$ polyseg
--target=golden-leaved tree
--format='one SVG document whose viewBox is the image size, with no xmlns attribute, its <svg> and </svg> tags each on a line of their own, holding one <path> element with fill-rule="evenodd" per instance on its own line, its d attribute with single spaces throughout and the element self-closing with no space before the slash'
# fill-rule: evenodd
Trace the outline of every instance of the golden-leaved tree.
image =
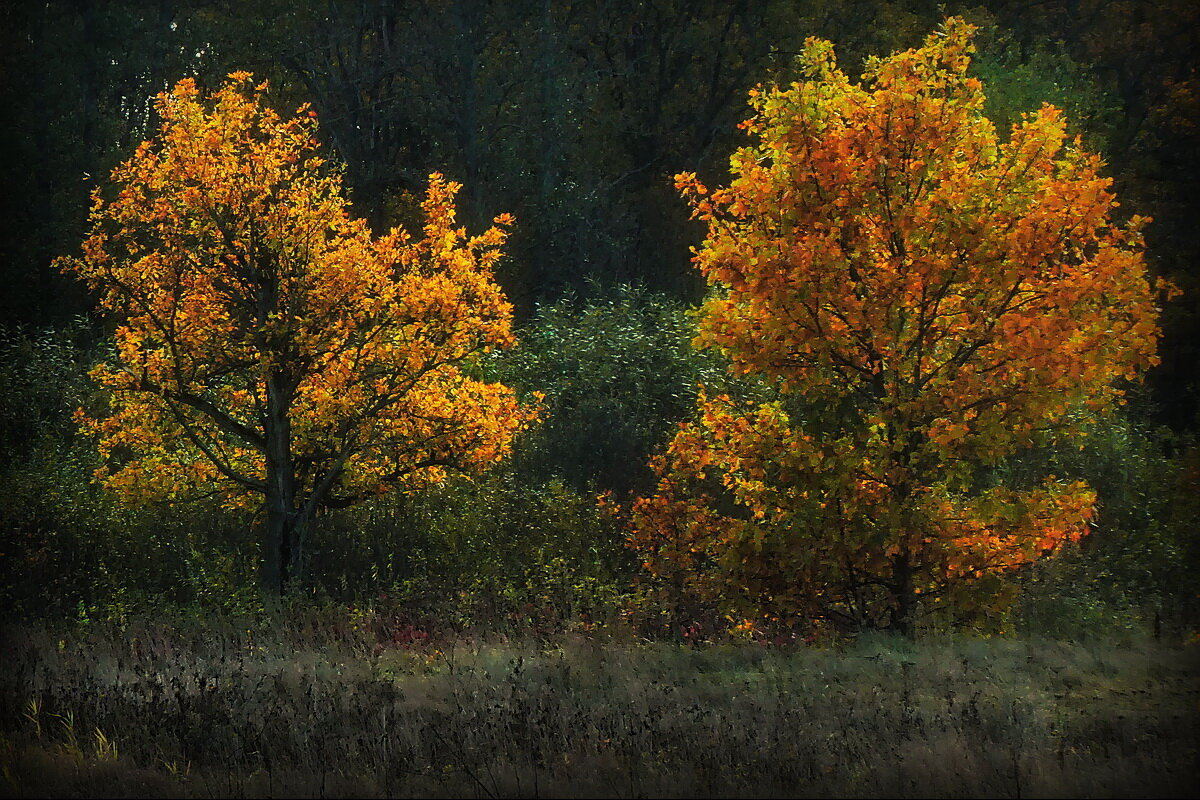
<svg viewBox="0 0 1200 800">
<path fill-rule="evenodd" d="M 743 125 L 757 141 L 731 157 L 732 183 L 711 192 L 691 174 L 677 179 L 709 233 L 694 259 L 712 289 L 701 315 L 697 346 L 720 350 L 734 373 L 754 377 L 772 398 L 758 403 L 702 392 L 695 420 L 682 425 L 665 455 L 654 463 L 660 479 L 656 493 L 635 502 L 632 541 L 652 572 L 748 615 L 829 620 L 848 627 L 882 627 L 911 632 L 918 608 L 981 597 L 979 582 L 1028 562 L 1085 533 L 1096 501 L 1088 485 L 1047 477 L 1041 485 L 1004 486 L 995 467 L 1022 448 L 1080 429 L 1081 421 L 1120 400 L 1120 384 L 1156 362 L 1157 312 L 1141 252 L 1139 217 L 1120 227 L 1110 220 L 1115 201 L 1098 159 L 1066 135 L 1061 112 L 1045 105 L 1000 138 L 983 113 L 983 87 L 968 74 L 973 27 L 953 17 L 920 48 L 869 61 L 861 83 L 852 82 L 836 66 L 831 43 L 809 39 L 802 56 L 803 79 L 789 87 L 751 90 L 754 116 Z"/>
<path fill-rule="evenodd" d="M 454 195 L 460 187 L 433 174 L 422 206 L 426 219 L 420 239 L 399 228 L 375 238 L 362 221 L 351 218 L 338 175 L 317 153 L 315 113 L 303 108 L 284 120 L 266 105 L 267 85 L 235 72 L 210 99 L 187 78 L 157 99 L 161 131 L 112 172 L 109 196 L 96 191 L 82 257 L 61 259 L 61 266 L 85 279 L 117 321 L 115 358 L 91 372 L 110 398 L 105 412 L 79 418 L 97 437 L 105 460 L 100 479 L 131 502 L 216 496 L 229 506 L 261 509 L 263 516 L 263 583 L 278 592 L 299 574 L 306 531 L 318 508 L 347 506 L 397 487 L 412 489 L 442 479 L 448 470 L 480 470 L 504 457 L 516 432 L 533 419 L 535 408 L 520 403 L 510 387 L 477 379 L 472 366 L 483 352 L 512 345 L 511 308 L 492 277 L 509 218 L 497 217 L 496 226 L 472 238 L 455 225 Z"/>
</svg>

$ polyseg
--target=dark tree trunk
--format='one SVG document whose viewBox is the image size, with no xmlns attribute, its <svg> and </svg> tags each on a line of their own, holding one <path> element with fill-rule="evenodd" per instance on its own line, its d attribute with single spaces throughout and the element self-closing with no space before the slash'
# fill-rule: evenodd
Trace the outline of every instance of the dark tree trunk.
<svg viewBox="0 0 1200 800">
<path fill-rule="evenodd" d="M 895 598 L 894 614 L 892 620 L 892 628 L 907 638 L 912 638 L 914 630 L 913 619 L 915 612 L 912 566 L 909 554 L 903 551 L 893 556 L 893 591 Z"/>
<path fill-rule="evenodd" d="M 269 500 L 262 541 L 261 582 L 263 591 L 270 597 L 281 596 L 285 583 L 285 569 L 284 565 L 285 539 L 289 536 L 286 530 L 286 516 L 277 509 L 272 509 Z"/>
<path fill-rule="evenodd" d="M 302 575 L 303 548 L 307 523 L 303 512 L 294 508 L 289 509 L 282 504 L 268 500 L 267 516 L 263 542 L 261 581 L 263 590 L 270 596 L 282 596 Z"/>
<path fill-rule="evenodd" d="M 914 634 L 914 619 L 916 612 L 913 555 L 905 543 L 892 557 L 892 590 L 894 604 L 892 610 L 891 628 L 907 638 L 912 638 Z M 918 451 L 914 433 L 915 427 L 910 425 L 889 426 L 889 440 L 902 445 L 894 457 L 896 465 L 903 474 L 911 475 L 914 470 L 913 454 Z M 905 541 L 916 524 L 909 505 L 913 492 L 913 486 L 907 477 L 894 486 L 893 499 L 900 511 L 898 529 L 893 533 Z M 877 373 L 879 397 L 883 397 L 885 393 L 882 359 L 878 359 L 881 368 Z"/>
<path fill-rule="evenodd" d="M 294 383 L 288 375 L 280 373 L 267 380 L 267 412 L 264 426 L 266 450 L 266 527 L 264 539 L 263 588 L 268 594 L 277 596 L 285 593 L 290 583 L 297 578 L 301 561 L 305 515 L 298 496 L 298 483 L 292 451 L 290 409 Z"/>
</svg>

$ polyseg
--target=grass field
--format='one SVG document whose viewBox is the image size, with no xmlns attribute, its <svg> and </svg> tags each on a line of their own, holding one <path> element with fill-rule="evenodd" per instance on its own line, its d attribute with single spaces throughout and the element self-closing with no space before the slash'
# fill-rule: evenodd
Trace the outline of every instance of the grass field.
<svg viewBox="0 0 1200 800">
<path fill-rule="evenodd" d="M 0 792 L 7 796 L 574 796 L 1133 797 L 1194 795 L 1200 754 L 1200 647 L 1140 641 L 1076 643 L 999 638 L 903 640 L 870 636 L 832 648 L 721 643 L 702 647 L 576 637 L 527 644 L 482 636 L 433 637 L 399 624 L 381 638 L 379 624 L 347 619 L 264 628 L 227 622 L 169 626 L 144 623 L 64 634 L 28 627 L 5 630 L 0 688 Z"/>
</svg>

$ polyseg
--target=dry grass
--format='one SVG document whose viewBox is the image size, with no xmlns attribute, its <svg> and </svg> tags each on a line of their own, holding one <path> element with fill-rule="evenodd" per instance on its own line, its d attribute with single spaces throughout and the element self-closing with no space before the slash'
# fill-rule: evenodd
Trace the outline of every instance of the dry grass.
<svg viewBox="0 0 1200 800">
<path fill-rule="evenodd" d="M 833 650 L 721 644 L 698 649 L 666 644 L 602 642 L 581 637 L 534 645 L 389 635 L 381 650 L 378 623 L 328 620 L 320 624 L 283 625 L 271 633 L 219 623 L 187 629 L 142 625 L 63 637 L 29 627 L 6 631 L 0 689 L 0 791 L 9 796 L 705 796 L 1192 796 L 1200 746 L 1199 647 L 1084 644 L 1004 639 L 903 641 L 871 637 Z"/>
</svg>

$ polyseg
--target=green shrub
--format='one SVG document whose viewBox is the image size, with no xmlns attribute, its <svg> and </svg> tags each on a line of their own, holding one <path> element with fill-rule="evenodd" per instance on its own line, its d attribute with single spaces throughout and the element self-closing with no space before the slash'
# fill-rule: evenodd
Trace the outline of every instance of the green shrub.
<svg viewBox="0 0 1200 800">
<path fill-rule="evenodd" d="M 382 594 L 404 600 L 429 615 L 460 625 L 502 620 L 511 625 L 563 625 L 610 616 L 633 570 L 619 528 L 599 510 L 593 495 L 574 489 L 558 478 L 533 486 L 510 469 L 498 471 L 476 480 L 454 480 L 416 495 L 387 498 L 362 508 L 321 519 L 313 532 L 308 578 L 317 592 L 337 599 L 372 598 Z"/>
<path fill-rule="evenodd" d="M 0 329 L 0 438 L 6 455 L 0 465 L 0 554 L 0 604 L 17 615 L 88 620 L 116 617 L 166 605 L 229 609 L 244 606 L 250 601 L 242 575 L 252 583 L 255 551 L 249 548 L 243 519 L 209 506 L 125 508 L 92 481 L 100 460 L 93 442 L 80 434 L 72 418 L 75 408 L 91 401 L 94 390 L 85 373 L 94 356 L 86 328 L 81 321 L 68 328 L 32 331 Z"/>
<path fill-rule="evenodd" d="M 518 333 L 519 347 L 497 356 L 492 366 L 501 380 L 526 390 L 546 393 L 542 423 L 516 446 L 514 469 L 536 484 L 559 478 L 579 490 L 610 490 L 620 495 L 647 488 L 653 477 L 646 465 L 650 455 L 666 443 L 676 423 L 692 411 L 697 384 L 722 378 L 723 370 L 709 354 L 698 353 L 690 346 L 695 329 L 683 305 L 629 286 L 621 286 L 607 298 L 582 301 L 571 296 L 538 309 L 529 323 Z"/>
<path fill-rule="evenodd" d="M 1200 593 L 1200 541 L 1194 521 L 1200 510 L 1195 478 L 1196 448 L 1167 430 L 1144 420 L 1149 416 L 1136 408 L 1095 422 L 1085 439 L 1070 446 L 1028 453 L 1008 467 L 1013 471 L 1045 469 L 1063 478 L 1084 478 L 1098 494 L 1097 514 L 1092 533 L 1054 558 L 1035 565 L 1020 575 L 1022 594 L 1015 612 L 1019 626 L 1032 632 L 1061 636 L 1099 635 L 1136 629 L 1178 632 L 1196 627 L 1197 597 Z"/>
</svg>

